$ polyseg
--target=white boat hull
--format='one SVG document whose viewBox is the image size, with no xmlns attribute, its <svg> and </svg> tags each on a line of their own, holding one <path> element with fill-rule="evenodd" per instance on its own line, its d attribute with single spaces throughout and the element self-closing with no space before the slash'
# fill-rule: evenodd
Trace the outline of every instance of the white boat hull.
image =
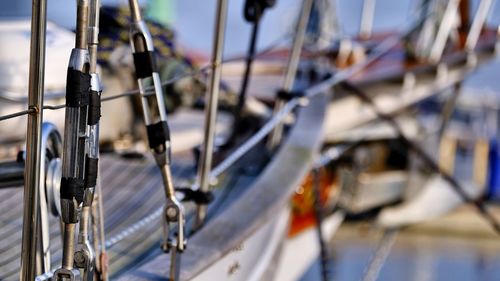
<svg viewBox="0 0 500 281">
<path fill-rule="evenodd" d="M 317 232 L 315 228 L 311 228 L 293 237 L 286 240 L 284 244 L 276 275 L 273 280 L 280 281 L 294 281 L 300 279 L 318 256 L 320 252 L 320 248 L 318 240 Z M 324 240 L 329 241 L 343 221 L 345 216 L 342 211 L 337 211 L 323 221 L 322 227 Z"/>
<path fill-rule="evenodd" d="M 254 281 L 266 279 L 269 265 L 271 264 L 276 252 L 280 250 L 284 238 L 288 229 L 290 211 L 287 207 L 278 215 L 274 219 L 270 220 L 262 227 L 237 247 L 230 252 L 204 271 L 191 280 L 198 281 L 210 281 L 215 280 L 226 281 L 243 280 Z"/>
</svg>

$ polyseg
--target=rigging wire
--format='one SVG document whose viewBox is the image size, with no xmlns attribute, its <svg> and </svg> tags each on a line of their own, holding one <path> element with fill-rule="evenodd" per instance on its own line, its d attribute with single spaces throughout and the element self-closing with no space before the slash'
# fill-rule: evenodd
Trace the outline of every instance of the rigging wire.
<svg viewBox="0 0 500 281">
<path fill-rule="evenodd" d="M 36 111 L 35 109 L 27 109 L 29 110 L 25 110 L 6 115 L 0 116 L 0 121 L 2 121 L 19 117 L 33 113 L 37 112 Z"/>
</svg>

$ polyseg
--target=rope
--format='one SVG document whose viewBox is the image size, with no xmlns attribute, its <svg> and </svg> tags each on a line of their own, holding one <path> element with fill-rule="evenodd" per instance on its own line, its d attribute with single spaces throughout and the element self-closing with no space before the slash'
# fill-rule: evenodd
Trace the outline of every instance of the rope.
<svg viewBox="0 0 500 281">
<path fill-rule="evenodd" d="M 364 61 L 336 74 L 335 76 L 307 90 L 305 96 L 310 98 L 323 92 L 358 73 L 374 61 L 394 47 L 399 39 L 398 35 L 386 39 L 375 48 L 373 52 L 374 54 Z M 167 86 L 187 77 L 194 77 L 203 73 L 207 73 L 212 65 L 209 64 L 193 72 L 188 72 L 182 75 L 173 78 L 162 83 L 162 86 Z M 138 89 L 111 96 L 101 98 L 101 102 L 106 102 L 121 98 L 138 95 L 140 94 Z M 273 42 L 267 47 L 263 49 L 254 56 L 257 57 L 268 52 L 273 49 L 290 36 L 287 34 Z M 35 112 L 31 109 L 0 116 L 0 121 L 3 121 L 26 115 Z M 61 104 L 59 105 L 44 105 L 43 110 L 57 110 L 65 108 L 65 104 Z M 235 57 L 223 60 L 223 64 L 242 60 L 243 58 Z M 152 87 L 144 89 L 146 90 L 145 96 L 149 96 L 154 94 Z"/>
<path fill-rule="evenodd" d="M 145 227 L 152 224 L 156 219 L 160 217 L 163 211 L 163 207 L 160 207 L 157 209 L 152 213 L 144 218 L 133 224 L 116 235 L 106 240 L 105 244 L 105 248 L 109 248 L 111 247 L 122 240 L 135 233 L 144 227 Z"/>
</svg>

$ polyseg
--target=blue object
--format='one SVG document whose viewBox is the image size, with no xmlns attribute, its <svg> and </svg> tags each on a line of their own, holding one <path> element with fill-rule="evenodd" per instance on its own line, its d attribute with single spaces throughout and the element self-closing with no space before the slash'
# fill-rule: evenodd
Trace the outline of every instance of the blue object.
<svg viewBox="0 0 500 281">
<path fill-rule="evenodd" d="M 496 201 L 500 201 L 500 145 L 498 139 L 492 139 L 490 147 L 489 159 L 488 184 L 488 197 Z"/>
</svg>

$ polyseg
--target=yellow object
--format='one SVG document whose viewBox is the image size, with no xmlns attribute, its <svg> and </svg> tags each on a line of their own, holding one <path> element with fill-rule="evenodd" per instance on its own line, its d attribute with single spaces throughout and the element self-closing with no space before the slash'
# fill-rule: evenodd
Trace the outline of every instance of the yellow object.
<svg viewBox="0 0 500 281">
<path fill-rule="evenodd" d="M 478 139 L 475 144 L 474 151 L 473 178 L 475 183 L 480 187 L 485 187 L 487 179 L 488 174 L 489 156 L 489 143 L 487 139 Z"/>
<path fill-rule="evenodd" d="M 439 165 L 440 169 L 450 175 L 453 175 L 455 162 L 456 153 L 457 145 L 457 141 L 454 137 L 443 136 L 440 143 L 439 154 Z"/>
</svg>

